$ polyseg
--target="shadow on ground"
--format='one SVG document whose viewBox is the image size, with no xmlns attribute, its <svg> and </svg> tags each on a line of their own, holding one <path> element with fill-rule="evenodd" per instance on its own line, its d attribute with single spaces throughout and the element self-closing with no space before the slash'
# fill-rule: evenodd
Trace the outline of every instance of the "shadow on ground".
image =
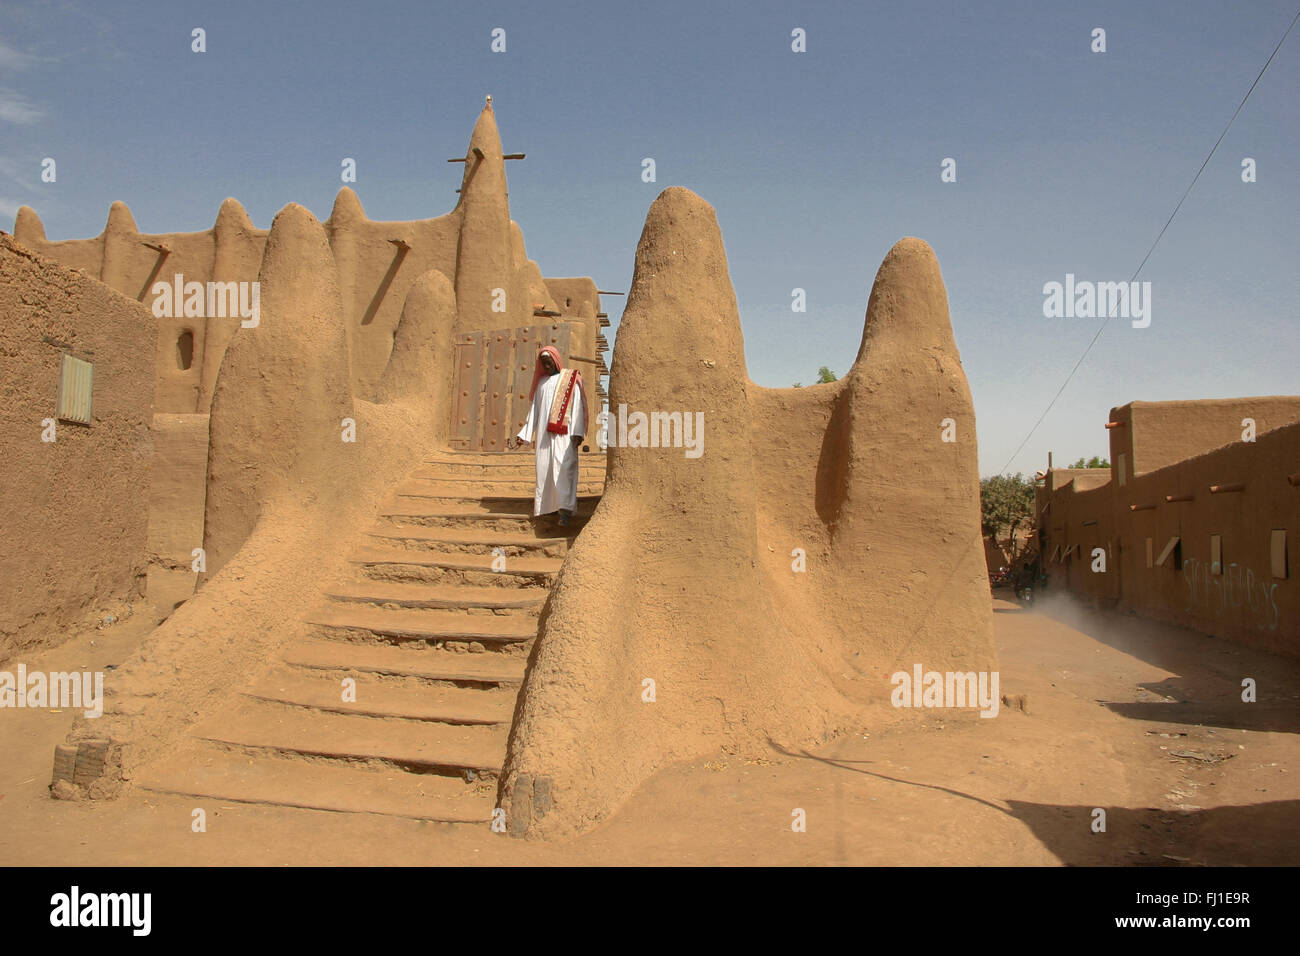
<svg viewBox="0 0 1300 956">
<path fill-rule="evenodd" d="M 1090 607 L 1066 595 L 1051 593 L 1034 602 L 1032 613 L 1041 613 L 1093 639 L 1177 676 L 1138 685 L 1159 700 L 1099 702 L 1117 714 L 1134 719 L 1247 730 L 1300 733 L 1300 661 L 1247 647 L 1182 628 L 1115 611 Z M 1256 702 L 1243 702 L 1243 679 L 1255 680 Z"/>
</svg>

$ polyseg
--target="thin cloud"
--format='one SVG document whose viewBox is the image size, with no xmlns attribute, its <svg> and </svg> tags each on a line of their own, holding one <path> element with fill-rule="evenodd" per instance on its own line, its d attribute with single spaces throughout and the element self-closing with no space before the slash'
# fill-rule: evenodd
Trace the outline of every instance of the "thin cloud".
<svg viewBox="0 0 1300 956">
<path fill-rule="evenodd" d="M 0 38 L 0 70 L 6 69 L 16 71 L 24 70 L 36 63 L 41 62 L 42 58 L 17 50 L 7 44 L 4 40 Z"/>
<path fill-rule="evenodd" d="M 34 122 L 45 115 L 43 111 L 33 104 L 25 97 L 10 89 L 0 88 L 0 120 L 18 124 L 25 124 Z"/>
<path fill-rule="evenodd" d="M 28 192 L 34 191 L 36 187 L 34 178 L 30 174 L 31 170 L 7 156 L 0 155 L 0 177 Z"/>
</svg>

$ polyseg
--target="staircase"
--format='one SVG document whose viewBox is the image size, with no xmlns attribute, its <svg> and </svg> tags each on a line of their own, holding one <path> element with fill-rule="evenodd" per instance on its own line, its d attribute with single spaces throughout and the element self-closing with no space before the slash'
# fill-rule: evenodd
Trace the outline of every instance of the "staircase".
<svg viewBox="0 0 1300 956">
<path fill-rule="evenodd" d="M 606 476 L 604 455 L 581 456 L 578 512 L 565 529 L 546 519 L 531 523 L 535 473 L 532 453 L 493 454 L 446 451 L 427 459 L 400 485 L 350 552 L 348 577 L 324 589 L 321 604 L 302 621 L 301 633 L 257 681 L 243 691 L 233 709 L 195 726 L 180 752 L 150 767 L 136 783 L 147 790 L 238 802 L 393 815 L 441 822 L 486 823 L 491 819 L 512 716 L 543 605 L 566 552 L 597 504 Z M 348 677 L 356 684 L 352 700 L 344 694 Z"/>
</svg>

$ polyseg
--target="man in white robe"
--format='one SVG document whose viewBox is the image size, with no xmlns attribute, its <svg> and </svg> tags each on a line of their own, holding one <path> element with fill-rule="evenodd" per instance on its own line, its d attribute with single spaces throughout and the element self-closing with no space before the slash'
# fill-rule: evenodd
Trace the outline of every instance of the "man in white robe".
<svg viewBox="0 0 1300 956">
<path fill-rule="evenodd" d="M 581 377 L 575 370 L 562 375 L 562 360 L 557 349 L 547 345 L 539 354 L 531 391 L 532 407 L 516 439 L 524 443 L 536 443 L 536 480 L 534 517 L 559 512 L 559 525 L 567 526 L 576 506 L 578 479 L 578 453 L 585 436 L 586 414 Z"/>
</svg>

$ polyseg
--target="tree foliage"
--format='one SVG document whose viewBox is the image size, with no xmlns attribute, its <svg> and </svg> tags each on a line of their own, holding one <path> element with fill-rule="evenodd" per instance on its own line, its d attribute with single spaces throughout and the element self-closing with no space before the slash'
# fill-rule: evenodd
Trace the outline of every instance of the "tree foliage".
<svg viewBox="0 0 1300 956">
<path fill-rule="evenodd" d="M 825 384 L 837 381 L 837 376 L 826 366 L 819 367 L 818 376 L 815 384 Z M 801 382 L 795 382 L 792 387 L 799 388 L 805 387 Z"/>
<path fill-rule="evenodd" d="M 1072 469 L 1097 468 L 1110 468 L 1109 461 L 1098 456 L 1094 456 L 1086 461 L 1082 457 L 1068 467 Z"/>
<path fill-rule="evenodd" d="M 981 479 L 981 504 L 983 533 L 993 537 L 995 542 L 1000 538 L 1006 538 L 1014 551 L 1016 530 L 1032 521 L 1035 496 L 1033 480 L 1018 473 L 1013 476 L 1002 475 Z"/>
</svg>

